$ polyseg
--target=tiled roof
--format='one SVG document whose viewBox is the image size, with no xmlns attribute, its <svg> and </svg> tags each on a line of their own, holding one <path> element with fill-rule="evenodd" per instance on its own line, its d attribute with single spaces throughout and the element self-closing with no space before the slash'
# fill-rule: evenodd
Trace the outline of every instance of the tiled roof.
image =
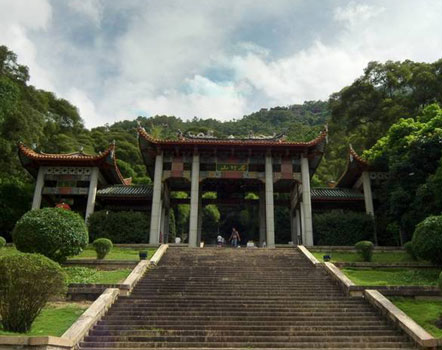
<svg viewBox="0 0 442 350">
<path fill-rule="evenodd" d="M 138 132 L 140 136 L 150 143 L 160 145 L 197 145 L 242 146 L 272 146 L 276 147 L 297 146 L 314 146 L 325 140 L 327 136 L 327 130 L 325 129 L 321 132 L 317 138 L 307 142 L 298 142 L 284 141 L 280 139 L 276 140 L 256 139 L 192 139 L 186 138 L 175 140 L 158 139 L 153 137 L 145 131 L 143 127 L 138 127 Z"/>
<path fill-rule="evenodd" d="M 135 198 L 148 198 L 148 199 L 152 198 L 152 185 L 114 185 L 98 190 L 97 193 L 97 197 L 112 197 L 117 198 L 115 197 L 122 198 L 120 197 L 128 198 L 126 197 Z"/>
<path fill-rule="evenodd" d="M 352 189 L 340 188 L 311 188 L 311 199 L 319 201 L 323 200 L 326 201 L 331 200 L 329 201 L 352 200 L 364 200 L 364 195 L 360 191 Z"/>
<path fill-rule="evenodd" d="M 108 148 L 105 151 L 95 155 L 91 155 L 81 152 L 77 152 L 65 154 L 50 154 L 39 152 L 37 152 L 20 142 L 18 145 L 18 152 L 20 160 L 23 166 L 36 178 L 38 167 L 43 165 L 78 166 L 96 166 L 100 168 L 102 172 L 110 183 L 130 184 L 131 179 L 124 179 L 116 163 L 115 148 L 115 143 L 110 144 Z"/>
<path fill-rule="evenodd" d="M 359 163 L 362 166 L 368 167 L 369 164 L 368 163 L 366 160 L 362 159 L 362 157 L 358 155 L 354 149 L 353 149 L 352 145 L 349 145 L 349 153 L 350 161 L 354 160 L 355 161 Z"/>
<path fill-rule="evenodd" d="M 104 159 L 112 152 L 115 151 L 115 144 L 110 145 L 107 150 L 96 155 L 92 155 L 86 154 L 82 152 L 77 152 L 65 154 L 53 154 L 41 153 L 37 152 L 21 143 L 19 143 L 18 147 L 20 153 L 29 158 L 35 160 L 56 160 L 71 161 L 72 163 L 79 162 L 83 163 L 86 161 L 96 161 Z"/>
<path fill-rule="evenodd" d="M 361 175 L 363 171 L 371 170 L 369 163 L 360 156 L 356 152 L 350 144 L 349 148 L 347 160 L 346 169 L 336 183 L 335 187 L 346 188 L 351 188 L 356 182 Z"/>
</svg>

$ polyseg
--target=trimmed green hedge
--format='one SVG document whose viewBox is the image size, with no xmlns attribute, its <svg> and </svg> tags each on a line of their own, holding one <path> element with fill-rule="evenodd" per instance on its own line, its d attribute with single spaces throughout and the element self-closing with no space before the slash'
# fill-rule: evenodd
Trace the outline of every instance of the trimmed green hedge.
<svg viewBox="0 0 442 350">
<path fill-rule="evenodd" d="M 360 241 L 373 240 L 374 232 L 374 222 L 372 216 L 362 213 L 336 210 L 330 212 L 313 215 L 313 227 L 315 243 L 317 245 L 323 245 L 352 246 Z"/>
<path fill-rule="evenodd" d="M 49 299 L 55 296 L 61 296 L 66 292 L 65 280 L 66 276 L 60 265 L 44 256 L 37 254 L 20 254 L 22 253 L 0 258 L 0 313 L 3 329 L 7 331 L 24 333 L 29 331 L 33 322 Z"/>
<path fill-rule="evenodd" d="M 418 257 L 424 260 L 428 260 L 437 265 L 442 265 L 442 216 L 432 216 L 428 217 L 417 225 L 412 240 L 413 250 Z"/>
<path fill-rule="evenodd" d="M 13 241 L 17 249 L 26 253 L 40 253 L 55 261 L 62 262 L 68 257 L 80 254 L 87 245 L 88 241 L 88 234 L 86 226 L 80 215 L 72 211 L 59 208 L 43 208 L 45 209 L 32 210 L 23 215 L 21 219 L 17 222 L 13 232 Z"/>
<path fill-rule="evenodd" d="M 94 239 L 93 246 L 97 255 L 97 259 L 104 259 L 107 254 L 112 250 L 113 246 L 112 241 L 106 238 L 99 238 L 95 240 Z"/>
<path fill-rule="evenodd" d="M 98 211 L 89 216 L 88 221 L 90 240 L 93 241 L 98 238 L 105 238 L 109 239 L 114 243 L 147 243 L 148 241 L 150 223 L 148 213 L 124 211 L 118 212 L 104 211 Z"/>
<path fill-rule="evenodd" d="M 355 244 L 355 248 L 359 254 L 360 254 L 364 261 L 369 262 L 372 260 L 374 246 L 372 242 L 370 241 L 360 241 Z"/>
</svg>

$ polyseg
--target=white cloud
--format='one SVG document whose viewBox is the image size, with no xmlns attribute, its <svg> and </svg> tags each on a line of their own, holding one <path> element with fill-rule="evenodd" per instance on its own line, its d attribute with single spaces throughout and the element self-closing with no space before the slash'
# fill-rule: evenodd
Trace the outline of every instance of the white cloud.
<svg viewBox="0 0 442 350">
<path fill-rule="evenodd" d="M 86 119 L 87 123 L 90 125 L 101 125 L 104 123 L 100 115 L 98 115 L 94 104 L 90 99 L 85 93 L 85 92 L 77 88 L 72 88 L 67 92 L 66 97 L 73 105 L 77 107 L 81 116 Z"/>
<path fill-rule="evenodd" d="M 7 0 L 0 0 L 0 44 L 6 46 L 17 54 L 19 63 L 29 66 L 32 69 L 31 74 L 31 82 L 40 88 L 53 89 L 52 74 L 42 68 L 37 59 L 37 51 L 36 44 L 31 41 L 28 36 L 28 32 L 33 31 L 42 31 L 47 30 L 52 14 L 51 7 L 47 0 L 32 0 L 34 1 L 20 0 L 9 1 Z"/>
<path fill-rule="evenodd" d="M 365 4 L 357 3 L 352 1 L 343 7 L 337 7 L 334 13 L 334 19 L 338 21 L 347 22 L 350 27 L 360 23 L 366 22 L 382 13 L 386 9 L 383 7 L 378 7 Z"/>
<path fill-rule="evenodd" d="M 74 28 L 56 27 L 63 25 L 63 20 L 51 21 L 51 7 L 46 0 L 0 0 L 0 40 L 18 54 L 20 61 L 30 66 L 32 82 L 39 87 L 53 90 L 78 105 L 82 116 L 89 127 L 142 114 L 168 114 L 189 118 L 196 116 L 203 117 L 234 118 L 264 107 L 297 103 L 312 99 L 326 99 L 359 76 L 369 61 L 401 60 L 408 59 L 431 62 L 440 58 L 442 53 L 442 2 L 438 0 L 344 1 L 337 2 L 324 0 L 328 6 L 314 2 L 282 0 L 261 3 L 254 0 L 192 1 L 179 0 L 111 2 L 99 0 L 70 0 L 65 7 L 54 6 L 54 17 L 63 16 L 78 24 L 77 19 L 87 18 Z M 110 27 L 105 27 L 112 17 L 116 22 Z"/>
<path fill-rule="evenodd" d="M 103 13 L 103 5 L 101 0 L 69 0 L 68 5 L 70 8 L 79 13 L 84 15 L 91 20 L 97 25 L 99 25 L 101 21 Z"/>
</svg>

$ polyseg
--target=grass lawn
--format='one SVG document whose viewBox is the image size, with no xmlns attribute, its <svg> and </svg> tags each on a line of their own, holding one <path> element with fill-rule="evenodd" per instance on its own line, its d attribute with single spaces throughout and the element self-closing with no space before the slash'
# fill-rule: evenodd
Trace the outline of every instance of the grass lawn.
<svg viewBox="0 0 442 350">
<path fill-rule="evenodd" d="M 139 251 L 148 251 L 148 259 L 150 259 L 156 250 L 155 248 L 143 249 L 123 248 L 117 247 L 113 247 L 110 253 L 106 256 L 105 260 L 132 260 L 139 261 Z M 75 259 L 96 259 L 96 253 L 90 244 L 82 253 L 78 255 L 70 258 Z M 0 249 L 0 257 L 13 254 L 18 251 L 13 247 L 5 247 Z"/>
<path fill-rule="evenodd" d="M 67 274 L 67 284 L 74 283 L 85 283 L 108 284 L 115 284 L 123 282 L 126 277 L 131 273 L 132 269 L 122 269 L 107 271 L 100 270 L 84 267 L 65 267 L 64 269 Z"/>
<path fill-rule="evenodd" d="M 439 274 L 441 273 L 440 269 L 420 268 L 413 269 L 413 268 L 406 269 L 392 268 L 364 269 L 348 268 L 343 268 L 342 270 L 356 285 L 379 286 L 396 286 L 405 285 L 412 286 L 436 286 Z"/>
<path fill-rule="evenodd" d="M 61 336 L 77 319 L 88 307 L 91 303 L 87 302 L 81 302 L 77 303 L 73 302 L 65 302 L 61 303 L 48 303 L 33 323 L 31 331 L 27 333 L 15 333 L 3 331 L 3 330 L 0 324 L 0 335 L 9 336 L 21 336 L 25 335 L 30 336 Z"/>
<path fill-rule="evenodd" d="M 105 260 L 134 260 L 139 261 L 139 251 L 147 251 L 148 255 L 147 259 L 150 259 L 156 251 L 156 248 L 140 249 L 114 247 L 113 247 L 111 251 L 105 258 Z M 88 246 L 82 253 L 72 258 L 73 259 L 96 259 L 96 253 L 92 246 Z"/>
<path fill-rule="evenodd" d="M 442 301 L 438 300 L 416 300 L 412 298 L 398 297 L 390 297 L 390 300 L 400 309 L 431 334 L 435 337 L 442 337 L 442 329 L 438 328 L 435 323 L 442 315 Z"/>
<path fill-rule="evenodd" d="M 417 261 L 413 260 L 411 256 L 405 252 L 374 252 L 372 262 L 379 263 L 400 263 L 404 262 L 409 263 L 427 263 L 424 261 Z M 363 262 L 363 260 L 359 254 L 355 252 L 333 252 L 329 253 L 325 252 L 313 252 L 312 253 L 318 260 L 322 262 L 324 255 L 331 255 L 331 262 Z"/>
</svg>

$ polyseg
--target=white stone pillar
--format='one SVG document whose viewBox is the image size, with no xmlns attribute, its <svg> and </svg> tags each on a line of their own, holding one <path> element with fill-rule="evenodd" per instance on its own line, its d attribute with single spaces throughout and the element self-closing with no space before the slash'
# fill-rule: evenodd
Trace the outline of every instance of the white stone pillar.
<svg viewBox="0 0 442 350">
<path fill-rule="evenodd" d="M 304 210 L 304 223 L 303 227 L 305 234 L 305 241 L 302 243 L 307 246 L 313 246 L 313 233 L 312 220 L 311 203 L 310 182 L 310 178 L 308 158 L 301 156 L 301 166 L 302 188 L 302 194 Z"/>
<path fill-rule="evenodd" d="M 191 187 L 190 209 L 189 228 L 189 247 L 197 247 L 198 233 L 198 213 L 199 191 L 199 176 L 200 160 L 198 154 L 194 154 L 192 164 Z"/>
<path fill-rule="evenodd" d="M 273 171 L 272 158 L 271 154 L 267 154 L 265 158 L 265 187 L 266 209 L 266 237 L 267 247 L 274 247 L 275 245 L 274 218 L 274 208 L 273 185 Z"/>
<path fill-rule="evenodd" d="M 163 162 L 163 157 L 162 153 L 156 155 L 153 186 L 152 204 L 151 211 L 150 231 L 149 242 L 151 244 L 159 244 L 160 218 L 161 220 L 161 198 L 162 184 Z"/>
<path fill-rule="evenodd" d="M 362 181 L 363 185 L 364 197 L 366 213 L 370 215 L 374 216 L 374 209 L 372 193 L 371 186 L 371 182 L 369 172 L 365 171 L 362 174 Z"/>
<path fill-rule="evenodd" d="M 88 217 L 94 212 L 95 203 L 97 190 L 98 181 L 98 177 L 99 171 L 98 167 L 93 167 L 91 173 L 88 195 L 86 211 L 85 217 L 85 221 L 87 221 Z"/>
<path fill-rule="evenodd" d="M 36 209 L 40 209 L 42 197 L 42 193 L 44 185 L 44 179 L 45 167 L 39 167 L 38 173 L 35 186 L 33 199 L 32 206 L 32 210 Z"/>
<path fill-rule="evenodd" d="M 262 190 L 259 193 L 259 246 L 261 246 L 262 248 L 263 243 L 266 239 L 266 217 L 265 196 L 265 192 L 266 191 Z"/>
</svg>

